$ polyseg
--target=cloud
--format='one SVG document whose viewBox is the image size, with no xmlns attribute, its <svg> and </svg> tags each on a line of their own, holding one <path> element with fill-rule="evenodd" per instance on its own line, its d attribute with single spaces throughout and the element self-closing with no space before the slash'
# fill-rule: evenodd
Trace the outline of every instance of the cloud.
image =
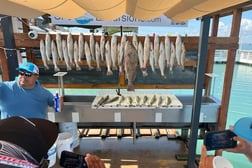
<svg viewBox="0 0 252 168">
<path fill-rule="evenodd" d="M 230 36 L 230 30 L 231 24 L 225 24 L 225 23 L 221 21 L 219 22 L 218 31 L 218 36 L 222 36 L 220 37 L 226 36 Z"/>
</svg>

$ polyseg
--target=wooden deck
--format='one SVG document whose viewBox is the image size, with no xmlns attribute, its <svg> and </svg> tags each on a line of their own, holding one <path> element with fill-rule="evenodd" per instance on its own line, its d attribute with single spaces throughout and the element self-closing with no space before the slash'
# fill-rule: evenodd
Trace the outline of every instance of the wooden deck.
<svg viewBox="0 0 252 168">
<path fill-rule="evenodd" d="M 104 162 L 106 168 L 183 168 L 187 166 L 187 161 L 185 156 L 187 152 L 187 148 L 185 143 L 177 137 L 178 133 L 176 129 L 137 129 L 138 135 L 135 141 L 133 141 L 132 133 L 132 129 L 119 129 L 115 128 L 111 129 L 90 129 L 80 129 L 80 136 L 82 136 L 80 140 L 80 145 L 74 149 L 75 152 L 81 154 L 89 153 L 94 154 L 100 157 Z M 107 133 L 105 137 L 104 135 L 105 131 Z M 58 165 L 53 166 L 56 168 Z M 177 156 L 183 156 L 179 158 Z"/>
<path fill-rule="evenodd" d="M 176 154 L 185 154 L 187 151 L 186 145 L 181 141 L 172 139 L 170 140 L 166 137 L 154 138 L 151 136 L 145 136 L 141 137 L 138 137 L 134 144 L 131 137 L 124 137 L 119 139 L 115 137 L 109 137 L 105 139 L 101 139 L 100 137 L 85 137 L 81 138 L 80 145 L 74 150 L 77 152 L 83 154 L 88 152 L 89 153 L 95 154 L 101 158 L 104 162 L 107 168 L 184 168 L 187 163 L 186 159 L 180 161 L 175 158 Z"/>
</svg>

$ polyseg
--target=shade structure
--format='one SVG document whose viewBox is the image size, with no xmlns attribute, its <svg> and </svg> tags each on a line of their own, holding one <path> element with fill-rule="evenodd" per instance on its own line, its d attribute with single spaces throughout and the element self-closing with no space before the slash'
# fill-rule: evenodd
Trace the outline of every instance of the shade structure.
<svg viewBox="0 0 252 168">
<path fill-rule="evenodd" d="M 191 1 L 187 0 L 109 0 L 111 1 L 105 0 L 0 0 L 0 14 L 15 16 L 26 18 L 34 18 L 42 15 L 47 14 L 59 17 L 66 19 L 72 19 L 77 18 L 84 15 L 85 13 L 89 13 L 98 18 L 102 20 L 112 20 L 118 18 L 124 14 L 128 14 L 133 17 L 139 19 L 143 20 L 147 20 L 155 18 L 163 14 L 167 16 L 167 17 L 176 21 L 186 21 L 192 19 L 201 17 L 218 11 L 227 8 L 247 2 L 251 2 L 251 0 L 195 0 Z"/>
</svg>

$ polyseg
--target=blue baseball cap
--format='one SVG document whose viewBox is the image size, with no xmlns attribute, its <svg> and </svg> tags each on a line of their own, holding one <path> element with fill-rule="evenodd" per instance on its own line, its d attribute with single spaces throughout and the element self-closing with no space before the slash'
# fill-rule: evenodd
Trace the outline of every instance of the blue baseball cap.
<svg viewBox="0 0 252 168">
<path fill-rule="evenodd" d="M 30 62 L 23 62 L 23 63 L 19 65 L 19 67 L 15 70 L 24 70 L 31 73 L 35 74 L 39 74 L 39 68 L 34 64 Z"/>
<path fill-rule="evenodd" d="M 234 125 L 233 130 L 236 135 L 248 141 L 252 142 L 252 117 L 242 117 L 244 118 L 240 118 Z"/>
</svg>

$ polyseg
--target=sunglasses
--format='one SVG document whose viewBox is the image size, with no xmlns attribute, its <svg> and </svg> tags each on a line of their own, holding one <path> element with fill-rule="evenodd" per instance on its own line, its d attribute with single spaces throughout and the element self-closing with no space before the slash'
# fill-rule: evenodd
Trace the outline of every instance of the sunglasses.
<svg viewBox="0 0 252 168">
<path fill-rule="evenodd" d="M 34 74 L 33 73 L 21 71 L 19 71 L 19 75 L 23 76 L 30 77 Z"/>
</svg>

